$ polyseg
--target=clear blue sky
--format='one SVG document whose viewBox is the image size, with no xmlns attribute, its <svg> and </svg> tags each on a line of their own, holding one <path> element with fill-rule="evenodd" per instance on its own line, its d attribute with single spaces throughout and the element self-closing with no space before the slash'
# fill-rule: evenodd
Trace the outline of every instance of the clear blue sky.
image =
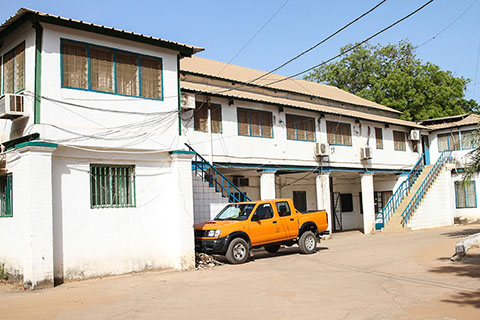
<svg viewBox="0 0 480 320">
<path fill-rule="evenodd" d="M 3 0 L 0 21 L 4 21 L 22 7 L 95 23 L 119 28 L 204 47 L 205 51 L 198 56 L 228 62 L 240 49 L 287 0 L 199 1 L 95 1 L 87 0 L 75 1 L 53 0 L 33 1 Z M 459 16 L 471 4 L 476 3 L 462 18 L 435 39 L 417 50 L 418 56 L 424 61 L 429 61 L 438 65 L 443 69 L 452 71 L 455 75 L 473 79 L 467 90 L 467 98 L 473 98 L 480 103 L 480 72 L 477 68 L 480 51 L 480 0 L 436 0 L 420 12 L 372 40 L 372 44 L 396 43 L 402 39 L 407 39 L 417 46 L 431 38 Z M 282 9 L 232 63 L 257 69 L 268 71 L 311 46 L 375 5 L 381 0 L 339 0 L 335 1 L 307 0 L 289 0 Z M 314 65 L 337 54 L 341 46 L 362 40 L 422 5 L 428 0 L 388 0 L 374 12 L 304 57 L 277 72 L 284 75 L 290 75 Z"/>
</svg>

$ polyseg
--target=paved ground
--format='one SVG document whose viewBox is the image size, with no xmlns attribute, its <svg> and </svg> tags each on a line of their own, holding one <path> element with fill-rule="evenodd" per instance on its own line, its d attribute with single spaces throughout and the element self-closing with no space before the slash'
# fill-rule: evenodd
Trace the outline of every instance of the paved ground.
<svg viewBox="0 0 480 320">
<path fill-rule="evenodd" d="M 377 234 L 367 237 L 357 232 L 335 234 L 333 239 L 321 243 L 319 252 L 312 255 L 300 255 L 297 248 L 286 248 L 275 254 L 268 254 L 262 250 L 255 253 L 253 261 L 237 266 L 227 265 L 206 270 L 182 272 L 166 271 L 156 271 L 68 283 L 55 288 L 36 291 L 21 291 L 14 287 L 0 286 L 0 319 L 226 319 L 455 319 L 480 319 L 480 249 L 472 250 L 469 258 L 462 264 L 453 264 L 447 260 L 453 254 L 456 241 L 469 234 L 480 232 L 480 225 L 463 226 L 397 234 Z"/>
</svg>

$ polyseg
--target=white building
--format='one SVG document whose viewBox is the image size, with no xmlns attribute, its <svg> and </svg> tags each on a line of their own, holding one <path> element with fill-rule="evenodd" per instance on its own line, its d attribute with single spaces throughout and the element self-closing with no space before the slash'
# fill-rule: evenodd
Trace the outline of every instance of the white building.
<svg viewBox="0 0 480 320">
<path fill-rule="evenodd" d="M 2 60 L 2 84 L 0 101 L 2 136 L 2 211 L 0 219 L 0 263 L 4 263 L 8 272 L 23 278 L 25 284 L 34 287 L 53 285 L 63 280 L 129 272 L 151 268 L 169 268 L 186 269 L 194 266 L 191 152 L 184 151 L 184 145 L 179 134 L 179 59 L 203 50 L 193 46 L 28 10 L 22 9 L 0 26 L 0 56 Z"/>
</svg>

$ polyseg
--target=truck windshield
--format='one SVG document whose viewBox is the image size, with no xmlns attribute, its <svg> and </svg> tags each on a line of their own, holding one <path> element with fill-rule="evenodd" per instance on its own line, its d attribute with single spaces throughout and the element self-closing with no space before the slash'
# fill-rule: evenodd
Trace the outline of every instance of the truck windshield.
<svg viewBox="0 0 480 320">
<path fill-rule="evenodd" d="M 215 220 L 244 220 L 248 219 L 249 216 L 254 207 L 254 204 L 230 204 L 225 207 L 214 219 Z"/>
</svg>

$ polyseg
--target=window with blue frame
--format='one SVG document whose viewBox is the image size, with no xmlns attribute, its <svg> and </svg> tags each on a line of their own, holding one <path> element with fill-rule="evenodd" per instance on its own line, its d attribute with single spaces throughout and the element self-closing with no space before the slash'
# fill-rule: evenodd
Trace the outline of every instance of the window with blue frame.
<svg viewBox="0 0 480 320">
<path fill-rule="evenodd" d="M 136 205 L 135 192 L 135 166 L 101 165 L 96 165 L 92 164 L 90 167 L 90 186 L 91 208 L 116 208 L 135 207 Z"/>
<path fill-rule="evenodd" d="M 238 108 L 237 111 L 238 131 L 239 135 L 272 138 L 273 136 L 273 130 L 272 126 L 273 120 L 273 116 L 271 112 L 256 110 Z"/>
<path fill-rule="evenodd" d="M 475 130 L 470 130 L 466 131 L 461 131 L 461 146 L 462 150 L 466 150 L 475 148 L 477 147 L 477 143 L 476 139 Z"/>
<path fill-rule="evenodd" d="M 352 144 L 351 132 L 351 128 L 350 124 L 330 121 L 326 121 L 327 129 L 327 140 L 329 144 L 334 145 L 342 145 L 351 146 Z"/>
<path fill-rule="evenodd" d="M 3 57 L 3 93 L 17 93 L 23 91 L 25 88 L 25 42 L 23 42 L 17 46 L 13 49 L 6 53 Z"/>
<path fill-rule="evenodd" d="M 445 151 L 446 150 L 453 151 L 460 150 L 460 147 L 459 132 L 450 132 L 452 133 L 440 134 L 437 136 L 438 144 L 438 148 L 439 152 Z"/>
<path fill-rule="evenodd" d="M 287 139 L 294 140 L 311 141 L 315 141 L 315 119 L 310 117 L 306 117 L 297 115 L 286 114 Z"/>
<path fill-rule="evenodd" d="M 81 89 L 130 96 L 142 97 L 156 99 L 163 99 L 162 76 L 162 59 L 129 52 L 73 41 L 61 39 L 61 45 L 62 87 L 68 88 Z"/>
<path fill-rule="evenodd" d="M 4 176 L 0 177 L 0 217 L 13 217 L 13 192 L 12 183 L 13 179 L 11 174 Z"/>
<path fill-rule="evenodd" d="M 456 208 L 477 208 L 476 197 L 476 186 L 475 181 L 456 181 L 455 184 Z"/>
</svg>

